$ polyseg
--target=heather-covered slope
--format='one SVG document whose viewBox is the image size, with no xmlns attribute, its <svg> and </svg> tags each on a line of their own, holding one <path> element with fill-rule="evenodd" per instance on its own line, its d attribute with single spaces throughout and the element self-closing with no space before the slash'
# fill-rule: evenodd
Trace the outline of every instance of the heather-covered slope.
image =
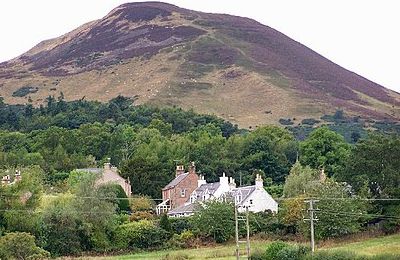
<svg viewBox="0 0 400 260">
<path fill-rule="evenodd" d="M 57 95 L 61 91 L 68 100 L 84 98 L 106 101 L 119 94 L 136 98 L 138 103 L 152 103 L 158 105 L 175 105 L 221 116 L 244 127 L 277 122 L 281 118 L 295 118 L 295 123 L 304 118 L 317 117 L 341 109 L 350 114 L 377 119 L 399 120 L 400 116 L 400 99 L 398 94 L 345 69 L 335 64 L 308 48 L 277 31 L 250 19 L 226 15 L 201 13 L 158 2 L 127 3 L 114 9 L 104 18 L 88 23 L 61 37 L 43 42 L 14 60 L 0 64 L 0 94 L 7 102 L 18 103 L 32 102 L 39 105 L 47 95 Z"/>
</svg>

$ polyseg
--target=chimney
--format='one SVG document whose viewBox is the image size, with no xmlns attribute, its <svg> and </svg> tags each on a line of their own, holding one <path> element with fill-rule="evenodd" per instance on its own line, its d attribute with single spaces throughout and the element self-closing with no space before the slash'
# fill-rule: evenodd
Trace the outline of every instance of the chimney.
<svg viewBox="0 0 400 260">
<path fill-rule="evenodd" d="M 234 190 L 232 189 L 236 188 L 236 184 L 234 178 L 233 177 L 229 177 L 229 184 L 230 190 Z"/>
<path fill-rule="evenodd" d="M 324 168 L 322 168 L 320 173 L 319 180 L 321 183 L 324 183 L 327 177 L 325 173 Z"/>
<path fill-rule="evenodd" d="M 198 187 L 199 187 L 204 184 L 207 184 L 206 180 L 205 180 L 203 175 L 200 175 L 198 181 Z"/>
<path fill-rule="evenodd" d="M 19 170 L 16 170 L 14 181 L 15 182 L 21 181 L 22 178 L 21 173 Z"/>
<path fill-rule="evenodd" d="M 176 168 L 176 177 L 183 173 L 184 173 L 184 166 L 182 165 L 177 165 Z"/>
<path fill-rule="evenodd" d="M 107 158 L 107 162 L 105 163 L 104 164 L 104 169 L 106 170 L 110 170 L 111 168 L 111 163 L 110 162 L 111 158 Z"/>
<path fill-rule="evenodd" d="M 224 172 L 222 176 L 223 177 L 219 177 L 220 181 L 220 185 L 222 186 L 222 185 L 226 186 L 224 185 L 228 186 L 229 185 L 228 178 L 228 176 L 227 178 Z"/>
<path fill-rule="evenodd" d="M 191 162 L 190 166 L 189 167 L 189 174 L 196 174 L 195 162 Z"/>
<path fill-rule="evenodd" d="M 263 188 L 263 180 L 260 174 L 257 174 L 256 177 L 255 184 L 256 188 Z"/>
</svg>

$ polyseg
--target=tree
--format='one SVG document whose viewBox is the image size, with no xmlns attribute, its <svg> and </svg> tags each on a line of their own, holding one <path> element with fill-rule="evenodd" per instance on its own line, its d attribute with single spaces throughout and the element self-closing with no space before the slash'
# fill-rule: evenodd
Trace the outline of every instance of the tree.
<svg viewBox="0 0 400 260">
<path fill-rule="evenodd" d="M 342 170 L 344 166 L 345 161 L 348 157 L 350 153 L 350 145 L 345 142 L 344 137 L 330 130 L 326 127 L 322 127 L 313 131 L 308 138 L 304 141 L 300 143 L 300 162 L 304 165 L 308 165 L 315 169 L 324 168 L 328 174 L 328 176 L 332 176 L 336 174 Z"/>
<path fill-rule="evenodd" d="M 171 223 L 170 223 L 167 215 L 165 214 L 163 214 L 160 219 L 160 223 L 159 224 L 160 228 L 164 229 L 166 231 L 172 235 L 171 233 L 172 231 Z"/>
<path fill-rule="evenodd" d="M 352 151 L 351 155 L 345 163 L 346 167 L 337 176 L 339 180 L 349 183 L 354 189 L 357 192 L 365 197 L 380 198 L 398 198 L 400 195 L 400 159 L 400 137 L 395 135 L 370 134 L 366 139 L 361 140 L 357 143 Z M 374 206 L 373 213 L 380 215 L 395 216 L 399 214 L 400 202 L 396 201 L 375 201 Z M 394 219 L 390 220 L 384 220 L 387 231 L 395 231 L 400 225 L 400 221 Z"/>
<path fill-rule="evenodd" d="M 132 189 L 136 194 L 147 195 L 151 196 L 153 198 L 160 198 L 161 194 L 161 189 L 168 183 L 169 177 L 173 171 L 167 173 L 161 162 L 155 157 L 142 158 L 140 157 L 135 157 L 123 164 L 121 171 L 122 176 L 131 180 L 132 185 Z"/>
<path fill-rule="evenodd" d="M 235 232 L 234 209 L 232 204 L 222 202 L 214 201 L 210 201 L 205 203 L 204 207 L 194 214 L 192 221 L 194 229 L 198 231 L 200 235 L 206 238 L 210 238 L 219 243 L 225 242 L 234 236 Z"/>
<path fill-rule="evenodd" d="M 300 164 L 300 162 L 296 162 L 292 167 L 289 174 L 286 179 L 283 192 L 285 197 L 295 197 L 301 195 L 308 194 L 311 187 L 313 181 L 318 181 L 318 173 L 316 170 L 312 169 L 308 166 L 305 167 Z"/>
<path fill-rule="evenodd" d="M 22 259 L 20 260 L 27 259 L 36 259 L 49 258 L 50 256 L 49 252 L 46 251 L 39 247 L 35 243 L 35 237 L 28 233 L 22 232 L 11 232 L 13 233 L 8 233 L 4 236 L 0 237 L 0 259 Z"/>
<path fill-rule="evenodd" d="M 319 210 L 316 214 L 319 220 L 318 221 L 315 228 L 315 236 L 317 239 L 324 238 L 339 237 L 360 231 L 363 224 L 367 222 L 368 218 L 366 214 L 368 207 L 368 202 L 359 199 L 353 195 L 351 189 L 346 184 L 335 182 L 332 180 L 328 179 L 322 183 L 315 183 L 308 194 L 309 197 L 317 198 L 319 201 L 316 205 Z M 302 223 L 302 229 L 306 236 L 309 234 L 309 225 Z"/>
<path fill-rule="evenodd" d="M 43 217 L 45 240 L 46 240 L 45 247 L 46 250 L 50 251 L 53 256 L 68 255 L 74 255 L 84 250 L 84 241 L 88 239 L 82 222 L 73 206 L 73 196 L 70 194 L 65 194 L 47 202 L 43 208 Z"/>
</svg>

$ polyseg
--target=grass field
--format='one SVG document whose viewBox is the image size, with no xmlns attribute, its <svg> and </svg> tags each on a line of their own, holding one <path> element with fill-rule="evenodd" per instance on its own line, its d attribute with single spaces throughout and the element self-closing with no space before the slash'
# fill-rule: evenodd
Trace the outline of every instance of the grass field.
<svg viewBox="0 0 400 260">
<path fill-rule="evenodd" d="M 150 252 L 132 254 L 120 256 L 98 257 L 79 258 L 82 259 L 98 260 L 135 259 L 166 259 L 164 260 L 172 259 L 176 260 L 181 259 L 222 259 L 226 260 L 231 259 L 235 259 L 234 254 L 235 248 L 235 244 L 229 244 L 225 245 L 217 246 L 214 247 L 194 249 L 178 250 L 170 250 Z M 357 242 L 343 242 L 339 244 L 333 244 L 317 249 L 320 250 L 335 250 L 352 251 L 359 255 L 366 255 L 370 256 L 382 254 L 400 254 L 400 234 L 388 236 L 373 238 Z M 266 246 L 269 242 L 265 241 L 252 241 L 251 244 L 252 250 L 264 250 Z M 242 243 L 242 253 L 244 253 L 245 245 Z"/>
</svg>

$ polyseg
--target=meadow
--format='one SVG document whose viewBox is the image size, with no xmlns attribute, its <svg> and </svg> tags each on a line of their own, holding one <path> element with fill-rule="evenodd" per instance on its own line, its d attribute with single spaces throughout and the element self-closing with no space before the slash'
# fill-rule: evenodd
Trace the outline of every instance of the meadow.
<svg viewBox="0 0 400 260">
<path fill-rule="evenodd" d="M 219 245 L 214 247 L 209 247 L 193 249 L 169 250 L 164 250 L 151 252 L 147 252 L 123 255 L 115 256 L 102 256 L 78 258 L 82 260 L 106 260 L 143 259 L 147 260 L 158 259 L 172 260 L 185 259 L 222 259 L 226 260 L 235 259 L 234 253 L 236 246 L 232 243 L 228 243 L 223 245 Z M 318 248 L 317 250 L 346 251 L 353 252 L 361 256 L 375 256 L 393 254 L 399 254 L 399 260 L 400 258 L 400 234 L 378 237 L 353 242 L 345 241 L 335 243 L 331 243 Z M 264 250 L 270 241 L 259 241 L 251 241 L 251 245 L 252 251 Z M 245 245 L 241 245 L 241 252 L 243 256 L 245 252 Z"/>
</svg>

